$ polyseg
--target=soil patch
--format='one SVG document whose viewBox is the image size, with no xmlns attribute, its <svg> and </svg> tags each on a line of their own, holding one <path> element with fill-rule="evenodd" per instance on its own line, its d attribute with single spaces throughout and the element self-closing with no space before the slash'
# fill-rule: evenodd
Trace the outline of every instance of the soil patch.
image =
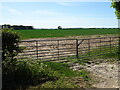
<svg viewBox="0 0 120 90">
<path fill-rule="evenodd" d="M 79 70 L 84 69 L 90 72 L 91 74 L 92 80 L 93 78 L 92 87 L 99 88 L 120 88 L 119 86 L 119 82 L 120 78 L 119 73 L 120 72 L 119 69 L 119 64 L 116 60 L 116 62 L 102 62 L 98 64 L 93 63 L 89 64 L 84 65 L 86 66 L 80 65 L 78 63 L 74 64 L 70 64 L 72 65 L 71 68 L 71 69 L 75 70 Z"/>
</svg>

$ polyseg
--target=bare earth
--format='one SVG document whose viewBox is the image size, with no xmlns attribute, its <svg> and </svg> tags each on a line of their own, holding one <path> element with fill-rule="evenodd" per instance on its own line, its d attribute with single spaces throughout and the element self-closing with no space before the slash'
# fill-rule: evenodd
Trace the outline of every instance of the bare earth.
<svg viewBox="0 0 120 90">
<path fill-rule="evenodd" d="M 96 77 L 96 81 L 93 85 L 93 87 L 102 88 L 119 88 L 119 84 L 118 86 L 119 81 L 118 80 L 120 77 L 118 77 L 119 73 L 118 75 L 118 64 L 112 64 L 106 63 L 102 63 L 99 65 L 95 65 L 88 68 L 87 69 L 93 73 L 97 78 Z"/>
<path fill-rule="evenodd" d="M 119 82 L 120 80 L 120 74 L 119 76 L 120 71 L 118 65 L 119 65 L 118 62 L 112 63 L 106 62 L 102 62 L 98 64 L 93 63 L 89 64 L 88 64 L 85 66 L 80 65 L 78 64 L 74 64 L 71 68 L 71 69 L 76 70 L 81 70 L 83 68 L 88 71 L 90 71 L 90 72 L 92 76 L 93 81 L 92 86 L 92 87 L 99 88 L 120 88 L 119 86 L 120 86 Z"/>
</svg>

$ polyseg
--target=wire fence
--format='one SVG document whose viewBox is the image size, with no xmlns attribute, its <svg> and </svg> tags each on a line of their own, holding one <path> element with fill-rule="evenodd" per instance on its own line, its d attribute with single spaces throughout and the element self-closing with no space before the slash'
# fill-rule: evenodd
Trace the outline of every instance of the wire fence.
<svg viewBox="0 0 120 90">
<path fill-rule="evenodd" d="M 23 50 L 22 52 L 18 54 L 17 58 L 21 60 L 27 60 L 31 59 L 36 60 L 47 61 L 64 60 L 67 58 L 80 58 L 93 57 L 105 55 L 116 52 L 118 50 L 118 46 L 119 38 L 117 37 L 103 37 L 101 38 L 97 38 L 81 39 L 64 39 L 48 40 L 31 40 L 27 41 L 23 40 L 19 43 L 19 45 Z"/>
</svg>

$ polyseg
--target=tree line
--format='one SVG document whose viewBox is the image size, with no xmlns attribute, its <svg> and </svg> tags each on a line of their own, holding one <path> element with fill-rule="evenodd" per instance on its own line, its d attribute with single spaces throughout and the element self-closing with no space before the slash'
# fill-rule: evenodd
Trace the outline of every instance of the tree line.
<svg viewBox="0 0 120 90">
<path fill-rule="evenodd" d="M 0 28 L 0 29 L 7 28 L 11 28 L 15 30 L 25 30 L 34 29 L 33 26 L 27 26 L 19 25 L 15 25 L 3 24 L 5 25 L 1 25 Z"/>
</svg>

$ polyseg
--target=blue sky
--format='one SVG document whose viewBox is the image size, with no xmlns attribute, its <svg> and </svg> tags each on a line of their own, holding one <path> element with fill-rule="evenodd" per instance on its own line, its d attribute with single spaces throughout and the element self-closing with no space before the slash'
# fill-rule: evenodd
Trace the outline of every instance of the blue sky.
<svg viewBox="0 0 120 90">
<path fill-rule="evenodd" d="M 59 25 L 65 28 L 69 28 L 76 27 L 76 28 L 83 27 L 118 27 L 118 21 L 116 18 L 114 11 L 114 9 L 110 7 L 111 3 L 112 2 L 4 2 L 0 4 L 1 12 L 1 19 L 0 24 L 4 24 L 19 25 L 30 25 L 35 27 L 36 28 L 57 28 Z"/>
</svg>

